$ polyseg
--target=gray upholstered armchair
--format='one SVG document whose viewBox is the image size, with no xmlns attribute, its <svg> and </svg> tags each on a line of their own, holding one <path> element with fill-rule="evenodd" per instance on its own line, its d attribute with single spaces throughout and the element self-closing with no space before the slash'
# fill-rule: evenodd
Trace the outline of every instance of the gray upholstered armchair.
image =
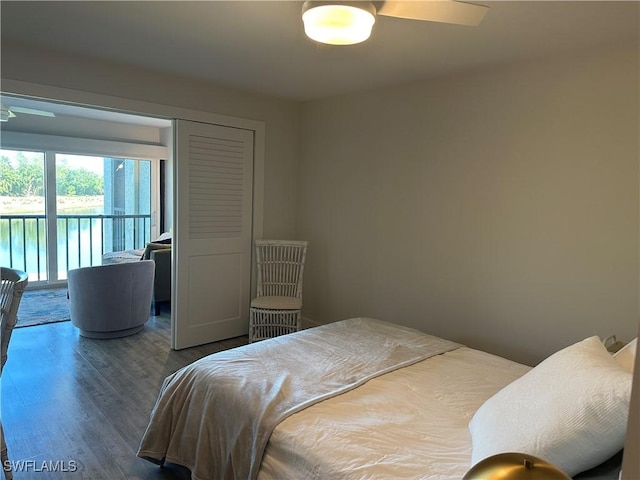
<svg viewBox="0 0 640 480">
<path fill-rule="evenodd" d="M 155 262 L 156 270 L 154 282 L 153 299 L 153 311 L 156 316 L 160 314 L 160 305 L 164 303 L 169 304 L 171 299 L 171 258 L 172 252 L 171 248 L 151 250 L 149 258 Z"/>
<path fill-rule="evenodd" d="M 116 338 L 134 334 L 142 330 L 150 315 L 154 278 L 155 263 L 149 259 L 135 262 L 78 268 L 68 272 L 68 283 L 71 323 L 79 329 L 82 336 L 93 338 Z"/>
<path fill-rule="evenodd" d="M 172 253 L 171 244 L 163 244 L 151 242 L 147 244 L 142 256 L 142 260 L 153 260 L 155 263 L 155 275 L 152 302 L 153 304 L 153 311 L 156 316 L 160 314 L 160 305 L 163 303 L 170 303 L 171 297 L 171 267 Z"/>
</svg>

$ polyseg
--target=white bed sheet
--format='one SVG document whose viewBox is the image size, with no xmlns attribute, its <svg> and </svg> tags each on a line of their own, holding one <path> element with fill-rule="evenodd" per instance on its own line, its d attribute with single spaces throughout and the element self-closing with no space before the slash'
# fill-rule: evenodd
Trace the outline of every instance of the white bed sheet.
<svg viewBox="0 0 640 480">
<path fill-rule="evenodd" d="M 258 480 L 315 479 L 319 480 L 372 479 L 403 479 L 460 480 L 469 468 L 471 457 L 471 439 L 467 423 L 481 404 L 500 389 L 528 371 L 529 367 L 465 346 L 452 351 L 378 377 L 351 391 L 319 403 L 289 417 L 277 426 L 269 440 L 258 476 Z"/>
</svg>

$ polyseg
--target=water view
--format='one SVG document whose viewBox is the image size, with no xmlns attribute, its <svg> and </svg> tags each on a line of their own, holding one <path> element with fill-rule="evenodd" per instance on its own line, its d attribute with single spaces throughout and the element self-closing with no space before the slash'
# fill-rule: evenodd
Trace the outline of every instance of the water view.
<svg viewBox="0 0 640 480">
<path fill-rule="evenodd" d="M 26 271 L 32 280 L 43 280 L 47 278 L 46 252 L 47 238 L 46 217 L 44 213 L 44 198 L 40 197 L 39 201 L 24 201 L 14 198 L 14 208 L 5 200 L 2 204 L 2 221 L 0 221 L 0 264 L 13 266 Z M 65 279 L 67 269 L 100 264 L 103 251 L 103 240 L 104 220 L 92 217 L 105 214 L 101 198 L 87 197 L 77 197 L 73 199 L 63 199 L 62 203 L 68 206 L 58 208 L 57 232 L 58 278 Z M 9 222 L 9 216 L 15 217 Z"/>
</svg>

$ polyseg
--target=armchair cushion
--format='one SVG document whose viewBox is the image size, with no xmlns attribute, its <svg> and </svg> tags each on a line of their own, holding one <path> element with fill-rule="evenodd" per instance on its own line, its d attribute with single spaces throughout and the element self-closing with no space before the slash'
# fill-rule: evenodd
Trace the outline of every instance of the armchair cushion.
<svg viewBox="0 0 640 480">
<path fill-rule="evenodd" d="M 276 310 L 298 310 L 302 308 L 302 298 L 297 297 L 275 296 L 263 296 L 254 298 L 251 302 L 251 307 L 256 308 Z"/>
</svg>

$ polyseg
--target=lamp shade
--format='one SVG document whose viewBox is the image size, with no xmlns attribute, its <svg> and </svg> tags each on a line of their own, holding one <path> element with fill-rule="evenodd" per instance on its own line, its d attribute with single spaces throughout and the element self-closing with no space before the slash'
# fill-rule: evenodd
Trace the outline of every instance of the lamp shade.
<svg viewBox="0 0 640 480">
<path fill-rule="evenodd" d="M 305 32 L 308 37 L 318 42 L 335 45 L 349 45 L 359 43 L 369 38 L 373 26 L 375 22 L 375 8 L 371 2 L 324 2 L 308 1 L 303 4 L 302 15 Z"/>
<path fill-rule="evenodd" d="M 501 453 L 484 459 L 472 467 L 463 478 L 463 480 L 570 480 L 570 478 L 557 468 L 549 463 L 543 460 L 533 456 L 520 453 Z"/>
</svg>

